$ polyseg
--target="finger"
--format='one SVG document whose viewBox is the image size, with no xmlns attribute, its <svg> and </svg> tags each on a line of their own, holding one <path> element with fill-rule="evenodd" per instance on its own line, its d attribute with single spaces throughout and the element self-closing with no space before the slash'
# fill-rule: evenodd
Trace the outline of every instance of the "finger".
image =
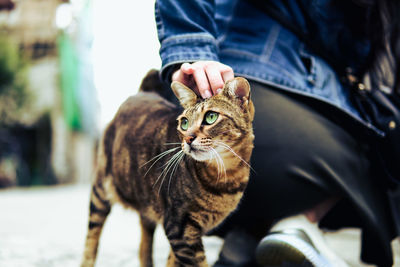
<svg viewBox="0 0 400 267">
<path fill-rule="evenodd" d="M 194 71 L 193 76 L 195 81 L 201 97 L 204 98 L 208 98 L 212 96 L 212 94 L 210 90 L 210 86 L 205 72 L 203 68 L 196 68 Z"/>
<path fill-rule="evenodd" d="M 185 80 L 186 82 L 188 79 L 188 75 L 189 75 L 193 74 L 194 69 L 191 65 L 190 63 L 183 63 L 178 70 L 177 70 L 173 73 L 171 78 L 173 82 L 174 81 L 178 81 L 183 83 L 188 86 L 189 86 L 189 84 L 185 84 Z"/>
<path fill-rule="evenodd" d="M 183 63 L 180 68 L 181 71 L 188 75 L 193 74 L 195 69 L 194 68 L 192 65 L 193 64 L 187 63 Z"/>
<path fill-rule="evenodd" d="M 230 80 L 233 80 L 234 78 L 234 74 L 233 69 L 227 66 L 227 68 L 222 71 L 221 70 L 221 74 L 223 78 L 224 83 Z"/>
<path fill-rule="evenodd" d="M 214 66 L 208 66 L 206 69 L 206 74 L 213 94 L 216 94 L 218 89 L 219 89 L 223 88 L 224 84 L 223 77 L 221 76 L 221 72 Z"/>
<path fill-rule="evenodd" d="M 179 69 L 177 70 L 172 74 L 171 79 L 173 81 L 177 81 L 183 83 L 184 81 L 184 73 Z"/>
<path fill-rule="evenodd" d="M 192 75 L 186 75 L 188 80 L 187 86 L 195 92 L 197 96 L 200 96 L 200 93 L 197 85 L 196 84 L 195 79 L 194 81 L 194 76 Z"/>
<path fill-rule="evenodd" d="M 192 88 L 194 84 L 194 79 L 193 81 L 192 75 L 188 75 L 181 71 L 182 70 L 176 70 L 172 75 L 171 80 L 173 81 L 177 81 L 187 86 L 188 87 Z"/>
<path fill-rule="evenodd" d="M 171 80 L 180 82 L 190 88 L 198 95 L 200 95 L 193 77 L 192 75 L 187 75 L 180 70 L 176 70 L 172 75 Z"/>
</svg>

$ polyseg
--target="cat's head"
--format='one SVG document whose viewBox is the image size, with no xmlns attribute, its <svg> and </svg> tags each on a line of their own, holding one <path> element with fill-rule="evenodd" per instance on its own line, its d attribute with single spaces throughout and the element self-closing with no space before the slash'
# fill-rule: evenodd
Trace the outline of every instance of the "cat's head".
<svg viewBox="0 0 400 267">
<path fill-rule="evenodd" d="M 205 161 L 214 159 L 225 153 L 232 153 L 232 149 L 240 144 L 252 147 L 253 137 L 252 123 L 254 116 L 254 107 L 250 98 L 250 86 L 247 80 L 240 77 L 238 77 L 230 81 L 226 82 L 224 87 L 219 93 L 208 99 L 202 99 L 195 94 L 191 89 L 178 82 L 173 82 L 171 86 L 174 93 L 179 100 L 184 110 L 178 118 L 178 124 L 177 129 L 180 135 L 182 142 L 182 150 L 194 159 L 198 161 Z"/>
</svg>

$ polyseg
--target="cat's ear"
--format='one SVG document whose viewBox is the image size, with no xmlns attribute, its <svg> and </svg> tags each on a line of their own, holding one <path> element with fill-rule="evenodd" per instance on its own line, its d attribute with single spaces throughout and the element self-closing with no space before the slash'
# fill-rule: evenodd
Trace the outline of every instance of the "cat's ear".
<svg viewBox="0 0 400 267">
<path fill-rule="evenodd" d="M 250 99 L 250 85 L 246 79 L 241 77 L 236 77 L 236 78 L 226 83 L 224 88 L 223 91 L 224 94 L 230 97 L 234 97 L 240 100 L 242 104 L 246 104 L 247 105 Z"/>
<path fill-rule="evenodd" d="M 197 101 L 197 95 L 190 88 L 179 82 L 176 81 L 172 82 L 171 87 L 175 95 L 178 99 L 183 108 L 187 108 L 194 105 Z"/>
</svg>

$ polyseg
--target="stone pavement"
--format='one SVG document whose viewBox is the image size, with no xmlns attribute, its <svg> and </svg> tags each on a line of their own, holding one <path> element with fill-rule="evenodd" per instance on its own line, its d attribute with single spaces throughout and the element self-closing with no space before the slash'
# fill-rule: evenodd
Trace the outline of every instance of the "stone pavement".
<svg viewBox="0 0 400 267">
<path fill-rule="evenodd" d="M 60 267 L 79 266 L 86 231 L 90 188 L 88 185 L 73 185 L 69 186 L 43 187 L 27 189 L 16 189 L 0 190 L 0 267 Z M 140 230 L 136 213 L 125 210 L 119 206 L 115 206 L 105 226 L 103 233 L 97 261 L 97 267 L 108 267 L 112 266 L 125 267 L 139 266 L 137 253 L 140 239 Z M 340 255 L 353 266 L 364 266 L 357 260 L 360 248 L 359 239 L 359 231 L 352 229 L 348 229 L 335 233 L 327 233 L 327 240 Z M 155 267 L 164 267 L 169 251 L 169 246 L 161 228 L 157 228 L 154 250 Z M 222 241 L 214 237 L 204 238 L 207 259 L 211 265 L 216 260 Z M 396 254 L 396 266 L 400 266 L 400 249 L 397 242 L 393 243 Z"/>
</svg>

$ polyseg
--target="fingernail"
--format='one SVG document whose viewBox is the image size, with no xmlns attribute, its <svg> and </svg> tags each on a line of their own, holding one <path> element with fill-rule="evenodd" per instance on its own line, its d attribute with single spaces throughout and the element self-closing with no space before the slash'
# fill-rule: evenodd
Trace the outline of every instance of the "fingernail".
<svg viewBox="0 0 400 267">
<path fill-rule="evenodd" d="M 210 91 L 208 90 L 207 89 L 204 93 L 204 98 L 210 98 L 212 95 Z"/>
<path fill-rule="evenodd" d="M 183 63 L 181 67 L 182 68 L 184 68 L 188 70 L 191 69 L 191 64 L 189 63 Z"/>
</svg>

